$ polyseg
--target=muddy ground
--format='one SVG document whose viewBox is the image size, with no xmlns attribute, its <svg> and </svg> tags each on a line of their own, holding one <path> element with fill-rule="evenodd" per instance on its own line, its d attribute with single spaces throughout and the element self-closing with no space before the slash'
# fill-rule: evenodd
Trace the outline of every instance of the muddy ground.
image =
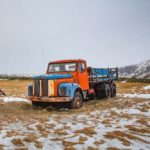
<svg viewBox="0 0 150 150">
<path fill-rule="evenodd" d="M 83 107 L 77 110 L 59 109 L 55 109 L 50 107 L 45 109 L 41 108 L 33 108 L 31 104 L 25 101 L 16 102 L 12 101 L 12 102 L 3 101 L 9 98 L 7 97 L 0 97 L 0 149 L 16 149 L 20 150 L 33 149 L 45 149 L 43 150 L 52 149 L 62 150 L 64 149 L 68 150 L 81 149 L 95 150 L 104 149 L 110 150 L 125 149 L 150 149 L 150 98 L 146 99 L 138 98 L 126 98 L 119 96 L 118 97 L 106 100 L 97 100 L 89 101 L 85 102 Z M 27 88 L 26 87 L 32 81 L 20 81 L 0 81 L 0 86 L 8 95 L 10 99 L 16 99 L 22 97 L 23 100 L 25 100 Z M 129 83 L 122 83 L 117 83 L 118 87 L 118 91 L 120 94 L 127 93 L 137 93 L 150 94 L 149 90 L 143 90 L 143 88 L 149 84 Z"/>
</svg>

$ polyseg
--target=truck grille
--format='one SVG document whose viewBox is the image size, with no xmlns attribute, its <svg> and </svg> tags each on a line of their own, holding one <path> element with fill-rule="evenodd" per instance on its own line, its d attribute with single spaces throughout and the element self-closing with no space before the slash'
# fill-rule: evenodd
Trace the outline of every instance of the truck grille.
<svg viewBox="0 0 150 150">
<path fill-rule="evenodd" d="M 34 80 L 33 83 L 34 87 L 33 85 L 33 95 L 36 96 L 48 96 L 48 80 Z"/>
</svg>

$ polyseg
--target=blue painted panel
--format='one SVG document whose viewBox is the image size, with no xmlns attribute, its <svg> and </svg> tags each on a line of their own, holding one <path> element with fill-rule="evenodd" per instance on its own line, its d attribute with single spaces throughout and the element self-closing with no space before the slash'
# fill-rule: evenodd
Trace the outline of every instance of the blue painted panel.
<svg viewBox="0 0 150 150">
<path fill-rule="evenodd" d="M 73 76 L 70 74 L 47 74 L 49 75 L 44 75 L 34 76 L 33 79 L 47 79 L 51 80 L 60 79 L 66 78 L 70 78 Z"/>
<path fill-rule="evenodd" d="M 116 68 L 92 68 L 92 73 L 93 77 L 96 77 L 98 81 L 102 81 L 115 80 L 119 77 L 117 75 L 118 73 L 118 69 Z"/>
<path fill-rule="evenodd" d="M 66 88 L 66 92 L 65 96 L 70 96 L 71 100 L 72 98 L 73 100 L 74 94 L 77 88 L 81 88 L 80 87 L 78 84 L 74 83 L 63 83 L 59 84 L 58 88 L 58 92 L 61 97 L 61 88 Z"/>
</svg>

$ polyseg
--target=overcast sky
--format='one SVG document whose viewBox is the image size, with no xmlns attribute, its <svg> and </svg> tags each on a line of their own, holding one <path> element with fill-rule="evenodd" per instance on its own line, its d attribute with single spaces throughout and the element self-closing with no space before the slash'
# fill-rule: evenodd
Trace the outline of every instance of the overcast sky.
<svg viewBox="0 0 150 150">
<path fill-rule="evenodd" d="M 145 60 L 150 59 L 150 0 L 0 0 L 0 73 L 29 73 L 36 74 L 45 72 L 48 62 L 52 60 L 62 59 L 79 58 L 86 59 L 90 66 L 99 67 L 108 67 L 123 66 L 131 64 L 135 64 Z"/>
</svg>

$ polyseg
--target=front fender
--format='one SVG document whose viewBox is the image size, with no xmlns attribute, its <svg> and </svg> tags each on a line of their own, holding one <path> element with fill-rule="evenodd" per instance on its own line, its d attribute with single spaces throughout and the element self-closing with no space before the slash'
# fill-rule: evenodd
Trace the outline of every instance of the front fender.
<svg viewBox="0 0 150 150">
<path fill-rule="evenodd" d="M 59 96 L 63 96 L 61 94 L 61 88 L 66 88 L 66 92 L 65 96 L 69 96 L 72 100 L 73 99 L 75 91 L 81 87 L 76 83 L 62 83 L 60 84 L 59 84 L 58 88 L 58 92 Z"/>
</svg>

